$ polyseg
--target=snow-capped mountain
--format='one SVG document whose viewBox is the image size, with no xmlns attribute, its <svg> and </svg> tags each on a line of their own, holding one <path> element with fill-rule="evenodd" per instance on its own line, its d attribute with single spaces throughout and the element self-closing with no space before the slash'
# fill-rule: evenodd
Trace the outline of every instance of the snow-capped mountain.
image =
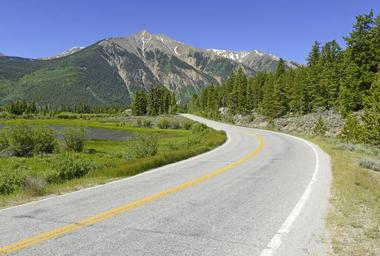
<svg viewBox="0 0 380 256">
<path fill-rule="evenodd" d="M 3 91 L 8 97 L 2 98 L 4 102 L 16 97 L 39 102 L 47 102 L 54 98 L 54 104 L 66 105 L 84 103 L 92 105 L 126 104 L 131 101 L 131 96 L 138 90 L 144 89 L 157 85 L 161 85 L 176 93 L 179 99 L 188 99 L 203 88 L 212 84 L 219 84 L 226 80 L 232 71 L 241 68 L 249 76 L 253 76 L 259 71 L 275 71 L 279 58 L 257 50 L 249 51 L 234 51 L 197 48 L 175 40 L 163 34 L 153 34 L 143 31 L 127 37 L 115 37 L 102 40 L 87 47 L 74 47 L 53 57 L 42 59 L 11 58 L 1 57 L 0 70 L 6 70 L 6 78 L 13 82 L 5 81 Z M 288 69 L 295 66 L 291 63 L 286 61 Z M 15 89 L 23 87 L 22 91 Z"/>
</svg>

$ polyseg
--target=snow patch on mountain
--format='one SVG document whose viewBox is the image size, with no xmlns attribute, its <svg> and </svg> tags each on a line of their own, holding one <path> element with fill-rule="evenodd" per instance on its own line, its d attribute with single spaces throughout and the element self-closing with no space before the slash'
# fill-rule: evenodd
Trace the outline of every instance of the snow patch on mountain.
<svg viewBox="0 0 380 256">
<path fill-rule="evenodd" d="M 242 62 L 242 60 L 250 53 L 247 51 L 233 51 L 217 49 L 208 49 L 208 51 L 210 51 L 221 57 L 222 57 L 226 58 L 231 59 L 238 62 Z"/>
<path fill-rule="evenodd" d="M 55 59 L 67 56 L 75 53 L 85 48 L 86 47 L 79 47 L 75 46 L 57 55 L 45 58 L 41 58 L 44 59 Z"/>
</svg>

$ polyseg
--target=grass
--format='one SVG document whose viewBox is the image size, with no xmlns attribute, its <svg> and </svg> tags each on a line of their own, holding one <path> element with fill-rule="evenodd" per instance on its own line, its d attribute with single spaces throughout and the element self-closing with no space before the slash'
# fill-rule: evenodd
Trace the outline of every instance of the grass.
<svg viewBox="0 0 380 256">
<path fill-rule="evenodd" d="M 331 156 L 332 164 L 332 174 L 333 176 L 330 201 L 331 207 L 328 216 L 327 224 L 331 235 L 334 255 L 380 255 L 380 173 L 359 166 L 360 160 L 366 158 L 380 158 L 380 150 L 369 146 L 360 145 L 350 147 L 351 151 L 345 146 L 332 139 L 320 138 L 309 139 L 317 144 L 326 152 Z"/>
<path fill-rule="evenodd" d="M 86 141 L 84 153 L 77 153 L 81 159 L 90 161 L 97 167 L 82 178 L 69 180 L 62 182 L 54 182 L 45 184 L 43 180 L 37 179 L 46 176 L 57 163 L 57 158 L 61 153 L 51 155 L 41 156 L 36 155 L 32 157 L 16 157 L 0 158 L 0 172 L 13 171 L 21 169 L 26 170 L 28 177 L 28 188 L 25 186 L 8 195 L 0 195 L 0 208 L 22 203 L 31 200 L 36 196 L 66 193 L 67 192 L 98 184 L 102 184 L 113 180 L 134 175 L 147 170 L 184 159 L 207 151 L 223 143 L 227 139 L 224 133 L 209 129 L 199 132 L 194 132 L 190 130 L 149 128 L 140 127 L 135 127 L 133 123 L 124 123 L 120 126 L 120 122 L 88 120 L 46 119 L 22 120 L 16 119 L 14 120 L 1 120 L 0 123 L 7 124 L 52 125 L 81 126 L 86 126 L 105 129 L 123 130 L 137 134 L 154 134 L 158 139 L 158 149 L 157 154 L 139 159 L 130 159 L 124 156 L 133 149 L 134 139 L 127 141 L 93 140 Z"/>
</svg>

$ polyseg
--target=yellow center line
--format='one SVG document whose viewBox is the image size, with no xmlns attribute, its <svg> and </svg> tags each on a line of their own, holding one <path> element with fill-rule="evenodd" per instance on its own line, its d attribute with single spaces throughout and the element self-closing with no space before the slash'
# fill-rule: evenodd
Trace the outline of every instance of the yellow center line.
<svg viewBox="0 0 380 256">
<path fill-rule="evenodd" d="M 242 164 L 252 158 L 260 152 L 264 146 L 264 141 L 261 136 L 254 134 L 249 135 L 256 137 L 259 143 L 255 150 L 252 151 L 236 161 L 218 169 L 210 173 L 181 184 L 158 193 L 121 206 L 81 220 L 79 222 L 70 224 L 33 236 L 5 246 L 0 248 L 0 255 L 3 255 L 18 251 L 18 250 L 38 244 L 53 238 L 61 236 L 78 230 L 85 227 L 113 217 L 128 211 L 139 207 L 150 202 L 152 202 L 169 195 L 193 186 L 212 178 L 232 169 L 237 166 Z"/>
</svg>

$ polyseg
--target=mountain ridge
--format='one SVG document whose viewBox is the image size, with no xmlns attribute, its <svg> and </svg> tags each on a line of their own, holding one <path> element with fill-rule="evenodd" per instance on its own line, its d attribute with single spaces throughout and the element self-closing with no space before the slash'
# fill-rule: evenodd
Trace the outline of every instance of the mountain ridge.
<svg viewBox="0 0 380 256">
<path fill-rule="evenodd" d="M 16 99 L 35 100 L 39 102 L 54 104 L 66 104 L 83 103 L 93 105 L 128 105 L 133 94 L 138 90 L 146 90 L 153 86 L 159 85 L 167 87 L 170 91 L 175 92 L 180 100 L 186 100 L 203 88 L 211 84 L 217 85 L 226 80 L 232 71 L 241 68 L 247 75 L 252 76 L 261 71 L 274 71 L 278 61 L 277 57 L 257 51 L 242 51 L 214 50 L 197 48 L 175 40 L 163 34 L 152 34 L 145 30 L 126 37 L 114 37 L 101 40 L 87 47 L 76 47 L 52 57 L 41 59 L 31 59 L 12 57 L 0 57 L 0 105 Z M 291 62 L 286 62 L 289 69 L 295 67 Z M 227 54 L 236 54 L 239 58 L 225 55 Z"/>
</svg>

